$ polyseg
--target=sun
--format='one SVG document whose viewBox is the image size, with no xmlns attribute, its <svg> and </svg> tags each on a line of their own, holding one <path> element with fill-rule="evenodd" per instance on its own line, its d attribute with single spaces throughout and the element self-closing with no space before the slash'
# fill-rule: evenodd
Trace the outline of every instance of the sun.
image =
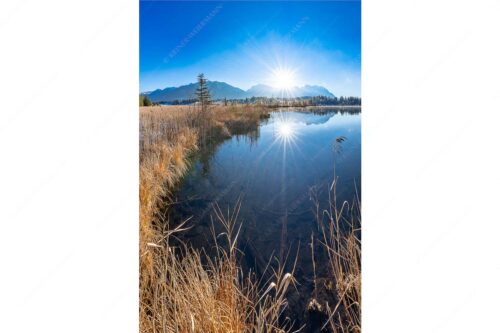
<svg viewBox="0 0 500 333">
<path fill-rule="evenodd" d="M 292 70 L 285 68 L 278 68 L 272 71 L 272 85 L 276 88 L 283 90 L 288 90 L 294 87 L 296 83 L 295 78 L 295 74 Z"/>
</svg>

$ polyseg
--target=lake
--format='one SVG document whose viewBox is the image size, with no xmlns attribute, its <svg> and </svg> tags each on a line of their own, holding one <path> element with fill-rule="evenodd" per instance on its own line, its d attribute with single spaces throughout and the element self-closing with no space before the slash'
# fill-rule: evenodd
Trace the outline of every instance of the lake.
<svg viewBox="0 0 500 333">
<path fill-rule="evenodd" d="M 361 114 L 357 112 L 340 112 L 333 109 L 323 108 L 316 111 L 296 108 L 292 109 L 282 109 L 272 112 L 270 118 L 262 122 L 258 130 L 246 135 L 235 136 L 214 147 L 203 149 L 195 158 L 191 169 L 182 182 L 175 194 L 176 203 L 170 210 L 169 215 L 177 221 L 192 217 L 188 224 L 191 228 L 183 237 L 196 248 L 213 248 L 214 240 L 211 229 L 212 219 L 217 233 L 221 231 L 213 215 L 213 205 L 218 204 L 223 211 L 234 208 L 240 199 L 241 207 L 238 220 L 243 224 L 238 243 L 243 252 L 244 267 L 261 274 L 271 255 L 284 262 L 289 252 L 288 266 L 292 264 L 297 252 L 298 258 L 295 274 L 300 284 L 299 291 L 289 303 L 302 306 L 307 302 L 311 287 L 311 233 L 318 233 L 318 225 L 315 215 L 315 197 L 321 209 L 328 209 L 329 189 L 335 174 L 338 178 L 337 199 L 339 203 L 345 200 L 352 203 L 356 195 L 360 198 L 361 170 Z M 319 267 L 319 275 L 324 267 Z"/>
</svg>

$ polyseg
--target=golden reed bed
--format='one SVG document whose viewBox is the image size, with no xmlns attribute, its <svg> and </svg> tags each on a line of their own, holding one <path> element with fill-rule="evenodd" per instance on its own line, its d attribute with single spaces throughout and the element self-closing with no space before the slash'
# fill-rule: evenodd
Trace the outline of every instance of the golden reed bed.
<svg viewBox="0 0 500 333">
<path fill-rule="evenodd" d="M 182 232 L 184 225 L 182 221 L 164 221 L 157 215 L 162 205 L 168 204 L 170 191 L 188 170 L 188 158 L 200 146 L 230 137 L 233 132 L 257 127 L 261 118 L 267 115 L 266 109 L 246 106 L 211 107 L 204 112 L 193 106 L 165 107 L 158 106 L 140 108 L 140 332 L 286 332 L 288 325 L 278 320 L 285 305 L 285 293 L 293 277 L 279 269 L 275 272 L 273 280 L 267 282 L 268 288 L 261 291 L 251 277 L 243 275 L 238 265 L 237 250 L 238 206 L 231 215 L 225 217 L 219 209 L 215 211 L 218 220 L 225 227 L 227 236 L 224 242 L 217 245 L 220 251 L 216 258 L 209 258 L 199 251 L 186 247 L 171 247 L 170 237 L 177 232 Z"/>
</svg>

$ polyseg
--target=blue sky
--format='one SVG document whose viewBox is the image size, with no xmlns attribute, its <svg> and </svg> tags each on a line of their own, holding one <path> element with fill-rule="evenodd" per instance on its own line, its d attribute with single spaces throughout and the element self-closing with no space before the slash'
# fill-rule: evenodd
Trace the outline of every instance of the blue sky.
<svg viewBox="0 0 500 333">
<path fill-rule="evenodd" d="M 293 73 L 293 85 L 322 85 L 338 96 L 343 95 L 361 96 L 361 3 L 356 1 L 290 2 L 275 1 L 263 2 L 234 1 L 230 2 L 152 1 L 140 1 L 140 91 L 146 91 L 195 82 L 197 74 L 204 73 L 209 80 L 226 82 L 245 90 L 258 83 L 271 84 L 277 68 Z"/>
</svg>

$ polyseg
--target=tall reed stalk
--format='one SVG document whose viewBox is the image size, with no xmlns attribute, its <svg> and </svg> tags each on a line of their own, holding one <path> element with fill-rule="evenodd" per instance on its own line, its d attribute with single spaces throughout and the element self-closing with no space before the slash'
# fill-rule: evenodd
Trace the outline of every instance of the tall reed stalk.
<svg viewBox="0 0 500 333">
<path fill-rule="evenodd" d="M 345 201 L 338 205 L 336 189 L 338 178 L 335 178 L 329 189 L 329 206 L 323 213 L 323 218 L 318 220 L 321 231 L 321 242 L 326 250 L 328 258 L 328 274 L 334 296 L 334 302 L 326 306 L 328 317 L 322 328 L 329 328 L 331 332 L 361 332 L 361 215 L 360 211 L 361 207 L 360 201 L 357 195 L 352 205 Z"/>
</svg>

